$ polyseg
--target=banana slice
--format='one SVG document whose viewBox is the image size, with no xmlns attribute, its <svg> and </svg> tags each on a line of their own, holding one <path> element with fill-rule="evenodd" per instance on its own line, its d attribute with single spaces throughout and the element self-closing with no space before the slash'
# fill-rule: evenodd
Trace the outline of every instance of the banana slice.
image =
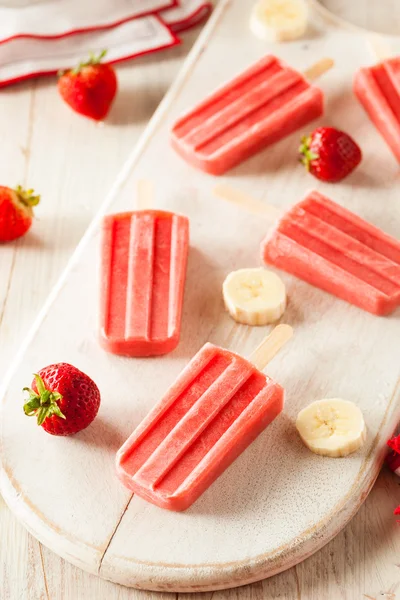
<svg viewBox="0 0 400 600">
<path fill-rule="evenodd" d="M 284 283 L 276 274 L 263 268 L 251 268 L 247 269 L 241 269 L 230 273 L 226 278 L 223 284 L 223 295 L 226 308 L 235 321 L 250 325 L 265 325 L 277 321 L 282 315 L 286 307 L 286 292 Z"/>
<path fill-rule="evenodd" d="M 304 35 L 307 27 L 308 10 L 305 0 L 259 0 L 253 8 L 250 18 L 250 29 L 254 35 L 264 40 L 272 42 L 281 42 L 296 39 Z"/>
<path fill-rule="evenodd" d="M 317 454 L 333 457 L 344 457 L 358 450 L 363 444 L 366 438 L 366 428 L 362 412 L 354 403 L 338 398 L 326 399 L 314 402 L 300 412 L 297 418 L 296 427 L 305 445 L 312 451 Z"/>
</svg>

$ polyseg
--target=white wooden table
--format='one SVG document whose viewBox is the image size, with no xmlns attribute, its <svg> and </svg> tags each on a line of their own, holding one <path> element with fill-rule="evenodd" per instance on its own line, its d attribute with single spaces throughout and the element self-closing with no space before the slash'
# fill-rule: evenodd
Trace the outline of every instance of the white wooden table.
<svg viewBox="0 0 400 600">
<path fill-rule="evenodd" d="M 42 194 L 42 203 L 37 212 L 38 218 L 31 233 L 20 241 L 0 248 L 0 380 L 26 331 L 121 167 L 122 162 L 138 139 L 152 113 L 177 72 L 191 44 L 197 35 L 196 31 L 187 35 L 185 44 L 160 56 L 144 58 L 119 69 L 121 90 L 107 126 L 98 126 L 73 114 L 59 101 L 53 79 L 29 83 L 0 92 L 0 183 L 12 185 L 18 183 L 34 187 Z M 191 600 L 257 599 L 276 598 L 310 600 L 367 598 L 393 600 L 400 597 L 400 532 L 391 511 L 400 500 L 400 481 L 385 469 L 364 505 L 345 530 L 317 554 L 288 571 L 263 582 L 231 591 L 189 595 L 146 593 L 120 587 L 94 577 L 65 562 L 41 545 L 20 526 L 0 497 L 0 600 L 110 600 L 172 598 Z M 26 448 L 35 461 L 35 448 Z"/>
</svg>

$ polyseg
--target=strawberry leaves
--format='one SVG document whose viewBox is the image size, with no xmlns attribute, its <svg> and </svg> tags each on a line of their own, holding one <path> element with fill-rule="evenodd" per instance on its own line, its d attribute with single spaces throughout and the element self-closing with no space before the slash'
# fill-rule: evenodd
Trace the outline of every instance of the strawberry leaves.
<svg viewBox="0 0 400 600">
<path fill-rule="evenodd" d="M 40 195 L 35 195 L 34 190 L 32 189 L 25 190 L 19 185 L 14 189 L 17 195 L 20 202 L 22 202 L 25 206 L 30 207 L 37 206 L 40 201 Z"/>
<path fill-rule="evenodd" d="M 310 149 L 311 144 L 312 140 L 311 136 L 303 136 L 301 140 L 301 144 L 299 147 L 299 152 L 301 156 L 300 161 L 306 168 L 309 172 L 311 162 L 318 159 L 319 155 L 311 150 Z"/>
<path fill-rule="evenodd" d="M 36 393 L 32 388 L 25 387 L 23 391 L 29 394 L 27 401 L 23 407 L 24 411 L 27 416 L 37 416 L 37 425 L 41 426 L 47 418 L 55 415 L 63 419 L 66 418 L 59 407 L 58 402 L 62 399 L 62 395 L 58 392 L 51 391 L 45 387 L 43 380 L 38 374 L 34 374 L 37 391 Z"/>
<path fill-rule="evenodd" d="M 106 55 L 107 53 L 107 49 L 103 49 L 98 56 L 91 52 L 89 54 L 89 59 L 83 62 L 80 62 L 79 65 L 70 71 L 71 74 L 76 75 L 80 73 L 84 67 L 92 66 L 100 64 L 102 60 Z"/>
</svg>

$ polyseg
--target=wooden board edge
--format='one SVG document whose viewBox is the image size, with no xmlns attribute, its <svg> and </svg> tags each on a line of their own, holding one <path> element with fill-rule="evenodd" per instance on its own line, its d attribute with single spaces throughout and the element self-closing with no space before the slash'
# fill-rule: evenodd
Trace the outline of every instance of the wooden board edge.
<svg viewBox="0 0 400 600">
<path fill-rule="evenodd" d="M 140 589 L 167 592 L 204 592 L 231 588 L 249 584 L 270 577 L 288 569 L 301 562 L 319 550 L 335 537 L 347 524 L 363 504 L 377 479 L 387 451 L 386 442 L 393 434 L 400 417 L 400 378 L 382 421 L 381 428 L 372 443 L 368 454 L 360 469 L 359 474 L 348 494 L 322 521 L 275 552 L 261 555 L 250 560 L 214 565 L 194 565 L 188 568 L 180 566 L 152 564 L 144 562 L 127 561 L 121 557 L 110 554 L 111 543 L 102 560 L 100 575 L 104 578 L 119 584 Z M 378 460 L 373 458 L 375 451 L 378 451 Z M 322 460 L 338 460 L 324 458 Z"/>
<path fill-rule="evenodd" d="M 8 507 L 29 532 L 41 543 L 55 552 L 69 562 L 92 574 L 97 574 L 102 555 L 104 551 L 103 548 L 97 548 L 84 543 L 78 539 L 58 530 L 54 525 L 48 522 L 36 507 L 29 503 L 19 489 L 17 484 L 7 475 L 5 470 L 0 464 L 0 491 L 3 498 Z"/>
</svg>

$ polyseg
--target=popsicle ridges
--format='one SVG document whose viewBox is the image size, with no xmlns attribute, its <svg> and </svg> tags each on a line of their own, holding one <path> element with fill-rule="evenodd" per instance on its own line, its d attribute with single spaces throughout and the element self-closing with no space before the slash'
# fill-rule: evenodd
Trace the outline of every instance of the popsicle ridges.
<svg viewBox="0 0 400 600">
<path fill-rule="evenodd" d="M 282 217 L 273 233 L 265 239 L 262 245 L 262 254 L 265 262 L 287 271 L 308 282 L 372 313 L 382 315 L 392 312 L 400 303 L 400 242 L 380 230 L 314 190 L 301 202 L 297 204 Z"/>
<path fill-rule="evenodd" d="M 103 347 L 110 352 L 131 356 L 141 356 L 161 354 L 171 351 L 179 341 L 181 315 L 188 247 L 188 220 L 184 217 L 169 212 L 147 210 L 108 216 L 104 219 L 103 226 L 102 255 L 101 308 L 101 328 L 100 337 Z"/>
<path fill-rule="evenodd" d="M 322 114 L 323 110 L 323 95 L 319 89 L 310 85 L 300 73 L 290 68 L 273 56 L 266 56 L 230 82 L 224 85 L 176 122 L 172 130 L 172 146 L 191 164 L 203 170 L 216 175 L 224 172 L 270 144 L 275 142 Z"/>
<path fill-rule="evenodd" d="M 283 404 L 283 389 L 254 367 L 250 362 L 231 352 L 206 344 L 192 360 L 163 399 L 144 420 L 120 450 L 117 456 L 117 467 L 118 475 L 126 486 L 142 497 L 160 506 L 174 510 L 183 510 L 192 504 L 197 498 L 281 411 Z M 251 431 L 251 436 L 242 436 L 243 427 Z"/>
<path fill-rule="evenodd" d="M 364 107 L 375 126 L 382 135 L 391 149 L 398 161 L 400 162 L 400 59 L 396 57 L 370 67 L 361 69 L 356 73 L 354 81 L 354 91 L 359 100 Z"/>
</svg>

